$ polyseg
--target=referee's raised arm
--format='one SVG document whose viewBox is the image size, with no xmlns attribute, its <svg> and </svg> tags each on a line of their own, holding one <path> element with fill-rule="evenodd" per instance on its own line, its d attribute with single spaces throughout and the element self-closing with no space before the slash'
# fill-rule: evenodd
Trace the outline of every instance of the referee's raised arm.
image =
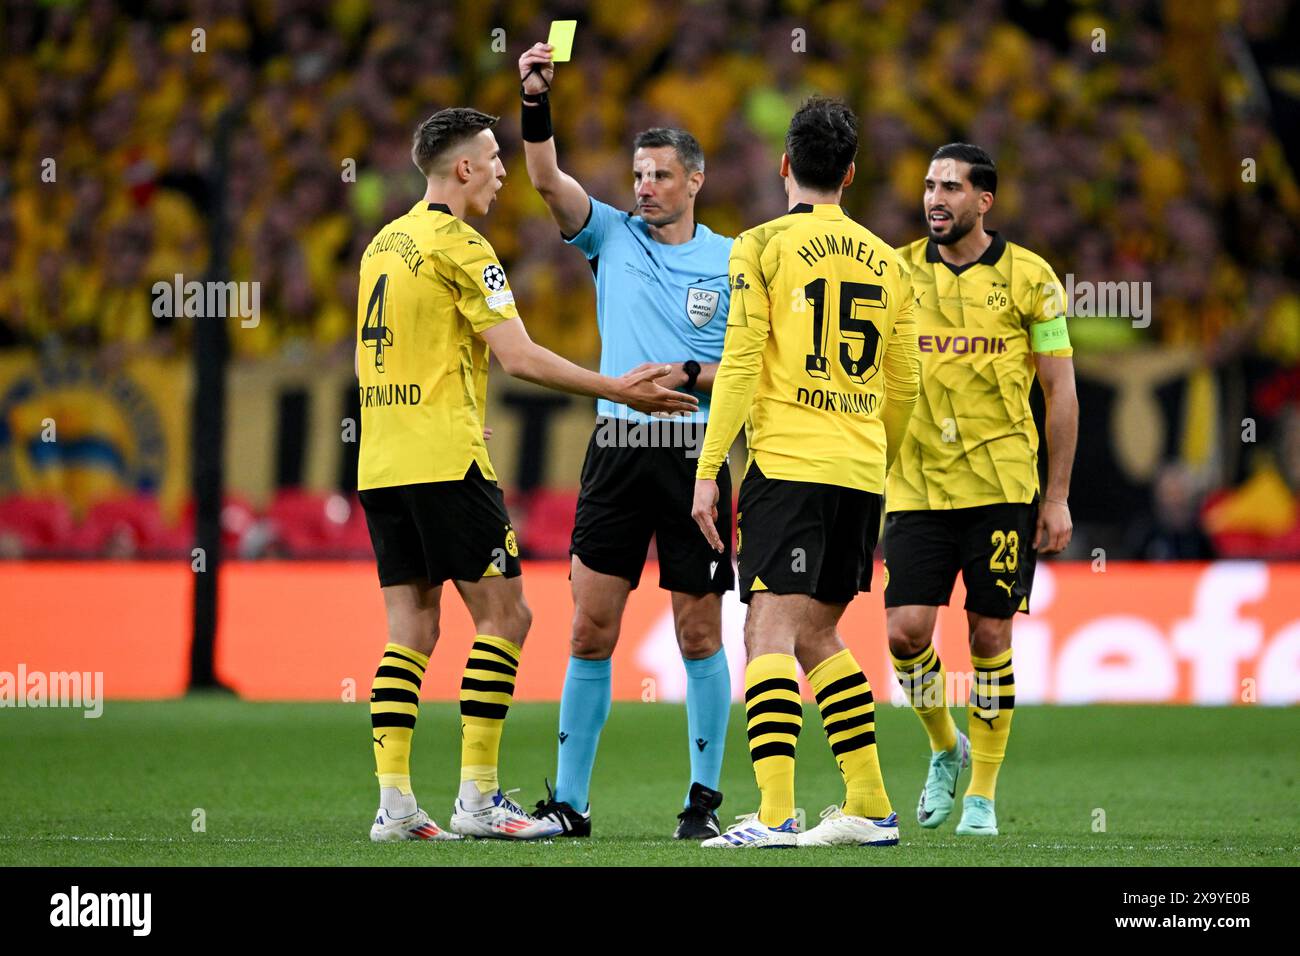
<svg viewBox="0 0 1300 956">
<path fill-rule="evenodd" d="M 538 42 L 521 56 L 519 62 L 522 104 L 521 123 L 527 169 L 531 183 L 545 201 L 562 233 L 566 236 L 577 235 L 586 224 L 591 208 L 589 197 L 580 183 L 559 168 L 550 115 L 549 92 L 554 73 L 551 45 Z"/>
</svg>

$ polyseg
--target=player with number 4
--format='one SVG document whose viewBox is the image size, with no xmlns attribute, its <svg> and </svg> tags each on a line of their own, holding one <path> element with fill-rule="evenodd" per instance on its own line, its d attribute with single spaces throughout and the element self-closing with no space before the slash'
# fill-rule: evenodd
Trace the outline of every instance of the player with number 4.
<svg viewBox="0 0 1300 956">
<path fill-rule="evenodd" d="M 534 819 L 502 792 L 498 780 L 499 745 L 531 616 L 522 592 L 519 548 L 485 444 L 489 348 L 510 375 L 561 390 L 622 402 L 647 412 L 692 411 L 697 400 L 654 383 L 670 370 L 661 364 L 611 378 L 579 367 L 532 342 L 517 311 L 506 274 L 489 242 L 464 219 L 487 214 L 506 177 L 492 129 L 498 119 L 470 108 L 447 108 L 428 118 L 415 131 L 411 157 L 427 181 L 425 194 L 407 213 L 382 227 L 361 256 L 356 359 L 362 422 L 357 486 L 374 547 L 389 636 L 371 688 L 370 713 L 380 804 L 369 834 L 375 842 L 454 839 L 459 835 L 525 840 L 556 835 L 555 823 Z M 421 682 L 438 638 L 443 585 L 450 580 L 464 601 L 477 628 L 460 688 L 461 782 L 448 833 L 420 808 L 410 784 L 410 752 L 419 710 Z"/>
</svg>

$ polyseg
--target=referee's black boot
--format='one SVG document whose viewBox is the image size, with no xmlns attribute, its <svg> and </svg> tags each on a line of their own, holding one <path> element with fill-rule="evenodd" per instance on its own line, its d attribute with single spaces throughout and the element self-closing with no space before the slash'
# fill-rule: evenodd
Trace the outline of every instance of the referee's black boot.
<svg viewBox="0 0 1300 956">
<path fill-rule="evenodd" d="M 720 828 L 716 812 L 723 800 L 723 793 L 693 782 L 689 794 L 688 806 L 678 815 L 679 822 L 674 833 L 674 839 L 692 839 L 701 840 L 719 836 Z"/>
<path fill-rule="evenodd" d="M 584 814 L 577 811 L 568 803 L 555 800 L 548 781 L 545 781 L 547 795 L 546 799 L 537 802 L 532 815 L 539 820 L 547 820 L 559 824 L 563 829 L 559 837 L 591 837 L 591 818 L 590 811 Z"/>
</svg>

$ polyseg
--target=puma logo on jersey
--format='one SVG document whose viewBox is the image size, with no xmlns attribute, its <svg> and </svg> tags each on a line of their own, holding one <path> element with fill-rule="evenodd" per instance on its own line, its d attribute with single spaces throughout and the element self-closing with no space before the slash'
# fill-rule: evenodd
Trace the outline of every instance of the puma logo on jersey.
<svg viewBox="0 0 1300 956">
<path fill-rule="evenodd" d="M 1013 593 L 1012 585 L 1000 579 L 995 579 L 994 582 L 997 586 L 1004 588 L 1007 592 L 1009 598 Z"/>
</svg>

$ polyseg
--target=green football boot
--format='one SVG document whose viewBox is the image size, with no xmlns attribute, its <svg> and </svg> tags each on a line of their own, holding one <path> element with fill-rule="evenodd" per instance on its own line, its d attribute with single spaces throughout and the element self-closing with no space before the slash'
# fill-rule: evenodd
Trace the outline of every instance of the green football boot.
<svg viewBox="0 0 1300 956">
<path fill-rule="evenodd" d="M 968 766 L 970 761 L 970 742 L 966 735 L 959 731 L 957 743 L 951 751 L 932 752 L 927 778 L 916 811 L 918 823 L 924 828 L 936 828 L 948 818 L 954 802 L 957 782 L 962 770 Z"/>
<path fill-rule="evenodd" d="M 993 801 L 985 797 L 967 795 L 963 801 L 963 814 L 955 831 L 957 835 L 996 836 L 999 834 Z"/>
</svg>

